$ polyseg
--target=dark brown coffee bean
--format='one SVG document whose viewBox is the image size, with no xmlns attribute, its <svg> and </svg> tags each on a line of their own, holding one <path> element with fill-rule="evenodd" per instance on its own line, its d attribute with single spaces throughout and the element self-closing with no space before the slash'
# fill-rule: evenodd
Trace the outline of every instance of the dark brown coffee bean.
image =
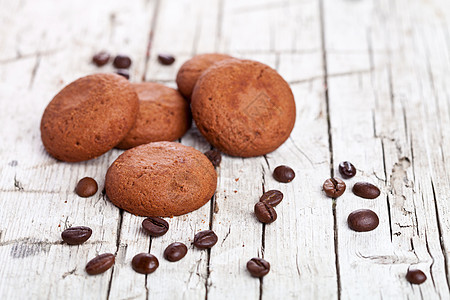
<svg viewBox="0 0 450 300">
<path fill-rule="evenodd" d="M 293 180 L 295 176 L 295 173 L 290 167 L 283 165 L 276 167 L 273 173 L 273 177 L 278 181 L 280 182 L 287 183 Z"/>
<path fill-rule="evenodd" d="M 263 259 L 259 258 L 252 258 L 251 260 L 247 262 L 247 268 L 250 273 L 253 277 L 257 277 L 259 278 L 263 277 L 269 273 L 270 269 L 270 263 Z"/>
<path fill-rule="evenodd" d="M 164 258 L 169 261 L 171 262 L 175 262 L 180 260 L 186 255 L 188 250 L 186 245 L 182 243 L 178 242 L 174 242 L 167 247 L 164 252 Z"/>
<path fill-rule="evenodd" d="M 89 239 L 92 234 L 92 232 L 91 228 L 83 226 L 80 226 L 76 227 L 72 227 L 67 229 L 62 232 L 61 236 L 64 242 L 65 241 L 67 244 L 72 245 L 78 245 L 83 243 Z"/>
<path fill-rule="evenodd" d="M 406 278 L 410 283 L 415 284 L 421 284 L 426 281 L 427 277 L 421 270 L 415 269 L 409 269 L 406 275 Z"/>
<path fill-rule="evenodd" d="M 115 261 L 115 257 L 113 254 L 109 253 L 105 253 L 98 256 L 88 262 L 85 269 L 87 273 L 91 275 L 95 275 L 100 274 L 111 268 Z"/>
<path fill-rule="evenodd" d="M 346 189 L 346 185 L 341 179 L 337 178 L 330 178 L 325 181 L 323 185 L 323 189 L 325 193 L 328 197 L 335 198 L 339 197 L 340 196 L 344 193 Z"/>
<path fill-rule="evenodd" d="M 130 74 L 128 70 L 126 69 L 117 69 L 116 72 L 116 74 L 120 75 L 126 78 L 127 79 L 131 78 L 130 77 Z"/>
<path fill-rule="evenodd" d="M 283 198 L 283 193 L 277 190 L 269 190 L 262 195 L 260 199 L 260 202 L 264 202 L 272 206 L 273 207 L 277 206 L 282 200 Z"/>
<path fill-rule="evenodd" d="M 347 221 L 349 228 L 355 231 L 360 232 L 364 232 L 374 230 L 379 224 L 379 219 L 376 213 L 371 210 L 367 209 L 361 209 L 352 212 L 348 217 Z"/>
<path fill-rule="evenodd" d="M 97 192 L 98 188 L 97 182 L 92 178 L 88 177 L 85 177 L 80 180 L 77 185 L 75 189 L 75 192 L 81 197 L 89 197 L 93 195 Z"/>
<path fill-rule="evenodd" d="M 137 272 L 143 274 L 149 274 L 154 272 L 159 266 L 159 262 L 157 258 L 153 255 L 148 253 L 140 253 L 135 256 L 132 260 L 132 268 Z"/>
<path fill-rule="evenodd" d="M 131 58 L 125 55 L 117 55 L 114 60 L 113 63 L 114 67 L 118 68 L 119 69 L 128 69 L 131 65 L 132 63 Z"/>
<path fill-rule="evenodd" d="M 377 198 L 380 194 L 380 190 L 374 185 L 370 183 L 366 182 L 359 182 L 354 185 L 352 190 L 354 194 L 360 197 L 368 199 L 373 199 Z"/>
<path fill-rule="evenodd" d="M 103 65 L 107 64 L 110 59 L 110 54 L 106 52 L 102 51 L 94 55 L 92 59 L 93 63 L 97 65 L 99 67 L 103 66 Z"/>
<path fill-rule="evenodd" d="M 274 222 L 277 218 L 277 214 L 274 208 L 270 205 L 264 202 L 259 202 L 255 204 L 254 211 L 256 216 L 260 222 L 267 224 Z"/>
<path fill-rule="evenodd" d="M 171 55 L 167 54 L 159 54 L 158 56 L 158 60 L 161 64 L 166 65 L 170 65 L 174 63 L 175 62 L 175 58 Z"/>
<path fill-rule="evenodd" d="M 343 178 L 348 179 L 354 177 L 356 173 L 356 169 L 354 166 L 354 165 L 347 161 L 346 161 L 339 163 L 339 171 Z"/>
<path fill-rule="evenodd" d="M 158 237 L 163 235 L 168 231 L 169 227 L 169 226 L 168 222 L 161 218 L 155 217 L 149 217 L 145 219 L 144 219 L 142 223 L 142 226 L 149 235 L 154 237 Z"/>
<path fill-rule="evenodd" d="M 204 155 L 210 160 L 214 167 L 218 167 L 220 165 L 222 157 L 220 151 L 216 150 L 210 150 L 204 153 Z"/>
<path fill-rule="evenodd" d="M 199 249 L 208 249 L 212 247 L 217 243 L 218 239 L 217 235 L 211 230 L 205 230 L 200 232 L 199 232 L 195 235 L 194 240 L 194 246 L 198 248 Z"/>
</svg>

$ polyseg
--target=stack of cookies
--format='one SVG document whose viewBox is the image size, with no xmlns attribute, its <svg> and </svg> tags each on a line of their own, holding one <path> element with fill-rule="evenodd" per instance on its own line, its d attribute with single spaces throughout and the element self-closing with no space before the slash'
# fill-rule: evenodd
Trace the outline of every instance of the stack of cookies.
<svg viewBox="0 0 450 300">
<path fill-rule="evenodd" d="M 204 54 L 196 56 L 181 66 L 176 79 L 179 91 L 156 83 L 131 83 L 123 77 L 115 74 L 95 74 L 78 79 L 61 90 L 48 105 L 41 120 L 41 136 L 45 148 L 50 155 L 59 160 L 69 162 L 78 162 L 96 158 L 113 148 L 128 149 L 110 167 L 106 176 L 105 187 L 108 197 L 115 205 L 137 215 L 152 216 L 169 216 L 185 214 L 202 206 L 211 198 L 216 189 L 217 177 L 214 167 L 205 155 L 195 149 L 173 142 L 183 136 L 190 127 L 192 117 L 201 133 L 216 149 L 233 156 L 248 157 L 263 155 L 277 149 L 289 136 L 295 122 L 295 102 L 289 85 L 276 71 L 264 64 L 254 61 L 237 59 L 223 54 Z"/>
</svg>

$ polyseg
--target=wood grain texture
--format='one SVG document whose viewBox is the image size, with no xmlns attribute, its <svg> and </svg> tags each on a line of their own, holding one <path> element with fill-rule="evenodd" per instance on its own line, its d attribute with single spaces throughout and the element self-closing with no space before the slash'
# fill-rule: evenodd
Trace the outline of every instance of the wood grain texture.
<svg viewBox="0 0 450 300">
<path fill-rule="evenodd" d="M 450 158 L 447 153 L 450 148 L 450 99 L 448 90 L 450 62 L 450 4 L 443 0 L 418 1 L 273 0 L 198 0 L 77 1 L 69 4 L 52 1 L 0 1 L 0 133 L 3 138 L 0 151 L 0 298 L 5 299 L 282 299 L 449 299 L 450 205 L 448 201 Z M 162 237 L 150 238 L 141 228 L 142 218 L 117 209 L 101 192 L 107 168 L 122 151 L 113 150 L 95 160 L 73 164 L 57 162 L 46 154 L 40 141 L 39 122 L 46 105 L 63 86 L 77 78 L 95 72 L 113 72 L 112 66 L 97 68 L 90 63 L 91 56 L 100 50 L 129 54 L 133 59 L 131 81 L 158 81 L 174 88 L 176 72 L 183 62 L 198 53 L 219 52 L 263 62 L 278 70 L 291 86 L 297 103 L 297 121 L 290 138 L 276 151 L 265 156 L 245 159 L 224 156 L 218 171 L 218 189 L 210 203 L 188 215 L 166 219 L 170 225 L 170 231 Z M 358 169 L 357 177 L 347 181 L 347 192 L 335 201 L 324 196 L 320 185 L 331 175 L 339 176 L 337 165 L 344 160 L 351 160 Z M 277 208 L 278 221 L 264 226 L 254 218 L 253 207 L 263 192 L 272 189 L 280 189 L 285 198 Z M 372 232 L 358 233 L 351 231 L 346 224 L 348 213 L 360 208 L 370 208 L 380 216 L 380 226 Z M 67 246 L 61 242 L 60 234 L 66 227 L 85 224 L 93 229 L 93 236 L 82 246 Z M 84 272 L 85 263 L 99 253 L 116 253 L 116 265 L 101 276 L 89 276 Z M 133 272 L 131 259 L 140 252 L 150 252 L 158 257 L 160 265 L 156 272 L 147 276 Z M 263 257 L 271 263 L 271 272 L 262 280 L 252 278 L 245 269 L 246 262 L 253 257 Z M 220 238 L 212 250 L 197 250 L 191 244 L 196 232 L 212 228 Z M 79 198 L 73 191 L 78 180 L 85 176 L 92 176 L 99 182 L 100 191 L 91 198 Z M 358 181 L 368 181 L 380 187 L 382 194 L 375 200 L 361 199 L 351 193 L 351 186 Z M 184 242 L 189 249 L 185 258 L 174 264 L 163 259 L 164 248 L 174 241 Z M 194 125 L 180 141 L 201 151 L 211 148 Z M 272 171 L 283 163 L 295 169 L 296 179 L 284 185 L 272 179 Z M 429 279 L 420 286 L 410 285 L 404 277 L 409 267 L 421 268 Z M 173 54 L 177 61 L 171 66 L 160 65 L 156 60 L 159 53 Z"/>
</svg>

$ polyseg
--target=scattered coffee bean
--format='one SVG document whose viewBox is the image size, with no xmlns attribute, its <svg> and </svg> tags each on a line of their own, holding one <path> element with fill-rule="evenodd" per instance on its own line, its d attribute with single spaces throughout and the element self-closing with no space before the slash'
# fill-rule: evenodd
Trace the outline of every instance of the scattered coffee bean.
<svg viewBox="0 0 450 300">
<path fill-rule="evenodd" d="M 409 269 L 406 275 L 406 278 L 410 283 L 415 284 L 421 284 L 426 281 L 427 277 L 421 270 L 415 269 Z"/>
<path fill-rule="evenodd" d="M 154 272 L 159 266 L 159 262 L 157 258 L 153 255 L 148 253 L 140 253 L 135 256 L 132 260 L 132 268 L 137 272 L 143 274 L 149 274 Z"/>
<path fill-rule="evenodd" d="M 339 163 L 339 171 L 343 178 L 348 179 L 354 177 L 356 173 L 356 169 L 353 164 L 347 161 L 346 161 Z"/>
<path fill-rule="evenodd" d="M 325 193 L 328 197 L 335 198 L 339 197 L 344 193 L 346 189 L 346 185 L 341 179 L 337 178 L 330 178 L 325 181 L 323 185 L 323 189 Z"/>
<path fill-rule="evenodd" d="M 130 74 L 128 70 L 126 69 L 117 69 L 116 72 L 116 74 L 120 75 L 126 78 L 127 79 L 131 78 L 130 77 Z"/>
<path fill-rule="evenodd" d="M 175 62 L 175 58 L 171 55 L 167 54 L 159 54 L 158 56 L 158 60 L 161 64 L 166 65 L 170 65 L 174 63 Z"/>
<path fill-rule="evenodd" d="M 178 242 L 174 242 L 167 247 L 164 252 L 164 258 L 169 261 L 171 262 L 175 262 L 180 260 L 186 255 L 188 250 L 186 245 L 182 243 Z"/>
<path fill-rule="evenodd" d="M 106 52 L 102 51 L 94 55 L 92 59 L 93 63 L 97 65 L 99 67 L 103 66 L 103 65 L 107 64 L 110 59 L 110 54 Z"/>
<path fill-rule="evenodd" d="M 360 197 L 368 199 L 373 199 L 377 198 L 380 194 L 380 190 L 374 185 L 370 183 L 366 182 L 359 182 L 354 185 L 352 190 L 354 194 Z"/>
<path fill-rule="evenodd" d="M 247 262 L 247 268 L 250 273 L 253 277 L 257 277 L 259 278 L 263 277 L 269 273 L 270 269 L 270 263 L 263 259 L 259 258 L 253 258 Z"/>
<path fill-rule="evenodd" d="M 200 232 L 199 232 L 195 235 L 194 240 L 194 246 L 198 248 L 199 249 L 208 249 L 212 247 L 217 243 L 218 239 L 217 235 L 211 230 L 205 230 Z"/>
<path fill-rule="evenodd" d="M 220 165 L 222 157 L 221 156 L 221 152 L 217 150 L 210 150 L 204 153 L 204 155 L 210 160 L 214 167 L 218 167 Z"/>
<path fill-rule="evenodd" d="M 97 182 L 92 178 L 90 177 L 85 177 L 80 180 L 77 185 L 75 189 L 75 192 L 81 197 L 89 197 L 93 195 L 97 192 L 98 188 Z"/>
<path fill-rule="evenodd" d="M 67 244 L 72 245 L 78 245 L 83 243 L 89 239 L 92 234 L 92 232 L 91 228 L 83 226 L 80 226 L 76 227 L 72 227 L 67 229 L 62 232 L 61 236 L 64 242 L 65 241 Z"/>
<path fill-rule="evenodd" d="M 283 165 L 276 167 L 273 173 L 273 177 L 278 181 L 283 183 L 287 183 L 293 180 L 295 176 L 295 172 L 290 167 Z"/>
<path fill-rule="evenodd" d="M 271 205 L 264 202 L 259 202 L 255 204 L 254 211 L 257 218 L 260 222 L 267 224 L 274 222 L 277 218 L 277 214 L 275 210 Z"/>
<path fill-rule="evenodd" d="M 282 200 L 283 198 L 283 193 L 277 190 L 269 190 L 262 195 L 260 199 L 260 202 L 263 202 L 268 204 L 273 207 L 277 206 Z"/>
<path fill-rule="evenodd" d="M 109 253 L 105 253 L 98 256 L 88 262 L 85 269 L 88 274 L 93 275 L 101 274 L 102 273 L 109 269 L 113 265 L 115 261 L 115 257 L 113 254 Z"/>
<path fill-rule="evenodd" d="M 373 230 L 379 225 L 379 219 L 376 213 L 371 210 L 367 209 L 361 209 L 352 212 L 348 217 L 347 221 L 349 228 L 355 231 L 360 232 L 365 232 Z"/>
<path fill-rule="evenodd" d="M 158 237 L 163 235 L 168 231 L 169 227 L 169 226 L 168 222 L 161 218 L 155 217 L 149 217 L 145 219 L 144 219 L 142 223 L 142 226 L 149 235 L 154 237 Z"/>
<path fill-rule="evenodd" d="M 114 67 L 118 68 L 119 69 L 128 69 L 131 65 L 132 63 L 131 58 L 125 55 L 117 55 L 114 60 L 113 63 Z"/>
</svg>

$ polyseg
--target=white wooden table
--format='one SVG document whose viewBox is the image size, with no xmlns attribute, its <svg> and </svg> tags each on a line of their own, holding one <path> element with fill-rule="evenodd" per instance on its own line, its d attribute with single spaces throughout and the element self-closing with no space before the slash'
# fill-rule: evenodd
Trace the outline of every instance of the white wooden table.
<svg viewBox="0 0 450 300">
<path fill-rule="evenodd" d="M 449 299 L 450 199 L 450 2 L 446 0 L 168 0 L 104 1 L 0 0 L 0 122 L 0 299 L 378 299 Z M 170 230 L 164 237 L 151 239 L 140 230 L 142 218 L 121 211 L 111 204 L 100 191 L 90 199 L 79 198 L 73 191 L 78 179 L 92 175 L 103 188 L 105 170 L 122 151 L 113 150 L 95 160 L 73 164 L 57 162 L 46 154 L 40 141 L 39 122 L 45 106 L 63 86 L 79 77 L 99 71 L 112 72 L 111 66 L 98 69 L 89 62 L 93 54 L 103 49 L 133 57 L 132 81 L 158 81 L 174 87 L 175 74 L 182 63 L 196 53 L 219 52 L 261 61 L 277 69 L 291 85 L 297 102 L 297 122 L 290 139 L 276 151 L 263 157 L 244 159 L 225 156 L 220 167 L 217 193 L 210 204 L 190 214 L 169 219 Z M 320 185 L 332 174 L 337 174 L 337 164 L 345 159 L 353 162 L 358 170 L 357 176 L 347 182 L 349 190 L 355 181 L 369 181 L 380 187 L 383 194 L 376 200 L 359 199 L 349 191 L 335 202 L 323 195 Z M 178 263 L 170 263 L 162 258 L 162 252 L 170 242 L 180 241 L 190 245 L 196 231 L 212 228 L 220 238 L 218 244 L 208 252 L 190 248 L 187 256 Z M 265 227 L 253 216 L 253 207 L 263 190 L 280 189 L 286 197 L 277 208 L 278 221 Z M 372 232 L 357 233 L 348 229 L 346 219 L 350 211 L 369 207 L 380 216 L 380 226 Z M 71 225 L 86 225 L 93 229 L 93 237 L 84 245 L 71 247 L 61 243 L 60 232 Z M 85 262 L 104 251 L 117 254 L 115 266 L 101 276 L 88 276 L 84 270 Z M 129 263 L 135 254 L 148 251 L 159 257 L 160 268 L 146 277 L 133 271 Z M 254 256 L 262 256 L 272 264 L 271 272 L 261 281 L 249 276 L 245 263 Z M 280 163 L 292 166 L 298 176 L 289 184 L 277 183 L 270 174 Z M 182 143 L 206 152 L 210 147 L 194 127 L 181 139 Z M 404 278 L 408 267 L 421 268 L 429 279 L 420 286 L 409 284 Z M 177 59 L 173 66 L 162 66 L 155 60 L 158 53 L 172 53 Z"/>
</svg>

